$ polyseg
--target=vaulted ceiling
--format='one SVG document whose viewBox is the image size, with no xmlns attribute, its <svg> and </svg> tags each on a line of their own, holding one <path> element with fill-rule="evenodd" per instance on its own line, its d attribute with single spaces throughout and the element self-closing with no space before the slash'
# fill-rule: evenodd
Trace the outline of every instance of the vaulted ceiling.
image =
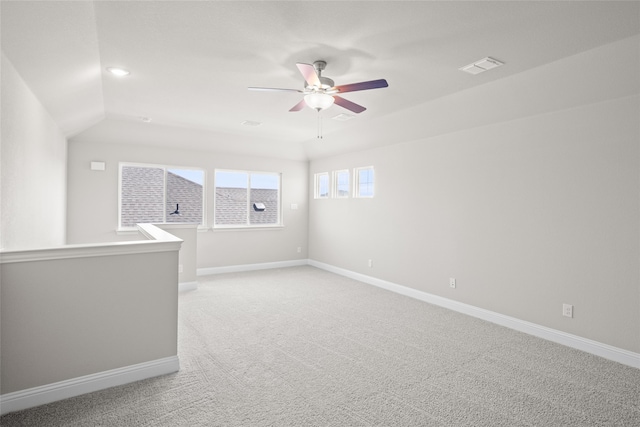
<svg viewBox="0 0 640 427">
<path fill-rule="evenodd" d="M 308 159 L 413 139 L 592 101 L 565 75 L 561 81 L 544 66 L 628 38 L 632 53 L 620 61 L 638 61 L 637 37 L 640 32 L 640 2 L 548 1 L 303 2 L 157 1 L 1 1 L 2 50 L 70 140 L 167 146 L 298 159 Z M 327 67 L 323 74 L 342 84 L 385 78 L 390 87 L 343 95 L 368 109 L 356 115 L 335 105 L 321 113 L 323 139 L 317 139 L 318 113 L 308 108 L 296 113 L 287 111 L 301 99 L 300 93 L 247 91 L 248 86 L 302 89 L 303 81 L 295 62 L 326 60 Z M 592 64 L 599 70 L 611 69 L 614 82 L 604 88 L 618 96 L 639 91 L 638 76 L 615 75 L 616 64 Z M 457 69 L 489 55 L 506 65 L 475 76 Z M 107 72 L 106 67 L 123 67 L 132 74 L 119 78 Z M 333 119 L 342 112 L 355 116 L 345 122 Z M 560 91 L 559 100 L 549 100 L 549 91 Z M 260 126 L 245 126 L 244 121 L 260 122 Z"/>
</svg>

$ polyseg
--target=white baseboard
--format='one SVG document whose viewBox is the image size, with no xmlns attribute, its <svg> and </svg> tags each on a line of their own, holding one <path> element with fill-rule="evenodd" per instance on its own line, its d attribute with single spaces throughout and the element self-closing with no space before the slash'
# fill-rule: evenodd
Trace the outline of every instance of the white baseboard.
<svg viewBox="0 0 640 427">
<path fill-rule="evenodd" d="M 15 392 L 0 395 L 0 414 L 3 414 L 33 407 L 84 394 L 145 379 L 179 371 L 179 362 L 178 355 L 164 358 L 125 367 L 97 373 Z"/>
<path fill-rule="evenodd" d="M 178 284 L 178 288 L 179 292 L 182 292 L 196 290 L 198 287 L 198 283 L 197 281 L 194 281 L 190 282 L 181 282 Z"/>
<path fill-rule="evenodd" d="M 308 265 L 308 259 L 301 259 L 299 260 L 284 261 L 254 264 L 248 264 L 231 266 L 219 267 L 203 268 L 197 269 L 197 276 L 204 276 L 208 275 L 228 273 L 249 271 L 258 270 L 299 266 Z"/>
<path fill-rule="evenodd" d="M 585 338 L 501 314 L 397 284 L 309 259 L 267 263 L 253 264 L 197 269 L 197 276 L 287 267 L 309 265 L 394 292 L 478 318 L 573 348 L 577 349 L 627 365 L 640 369 L 640 354 Z"/>
<path fill-rule="evenodd" d="M 428 293 L 330 265 L 309 259 L 308 264 L 315 267 L 378 287 L 468 315 L 478 318 L 573 348 L 577 349 L 620 363 L 640 369 L 640 354 L 581 337 L 494 312 Z"/>
</svg>

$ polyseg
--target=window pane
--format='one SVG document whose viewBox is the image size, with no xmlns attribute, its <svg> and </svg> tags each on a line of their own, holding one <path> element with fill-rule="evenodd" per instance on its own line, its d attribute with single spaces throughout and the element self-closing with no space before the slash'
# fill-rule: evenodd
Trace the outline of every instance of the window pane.
<svg viewBox="0 0 640 427">
<path fill-rule="evenodd" d="M 164 170 L 160 168 L 145 167 L 123 166 L 121 177 L 121 227 L 134 227 L 136 223 L 160 223 L 164 221 L 163 215 L 164 195 Z"/>
<path fill-rule="evenodd" d="M 328 197 L 329 193 L 329 179 L 328 174 L 324 174 L 319 177 L 319 196 L 322 197 Z"/>
<path fill-rule="evenodd" d="M 166 222 L 171 223 L 177 222 L 182 223 L 193 223 L 202 224 L 204 171 L 195 170 L 168 169 L 167 172 L 166 192 Z"/>
<path fill-rule="evenodd" d="M 349 196 L 349 171 L 340 171 L 336 172 L 335 176 L 336 186 L 336 197 L 341 198 L 345 198 Z"/>
<path fill-rule="evenodd" d="M 251 189 L 268 189 L 279 190 L 279 175 L 275 174 L 251 173 Z"/>
<path fill-rule="evenodd" d="M 214 225 L 229 226 L 248 226 L 277 225 L 281 224 L 280 201 L 280 174 L 276 173 L 233 171 L 215 171 L 215 214 Z"/>
<path fill-rule="evenodd" d="M 358 197 L 372 197 L 374 194 L 374 172 L 372 168 L 367 168 L 358 170 Z"/>
<path fill-rule="evenodd" d="M 226 188 L 247 188 L 248 175 L 246 172 L 230 171 L 215 171 L 215 183 L 216 187 L 220 186 Z"/>
<path fill-rule="evenodd" d="M 278 211 L 279 205 L 279 175 L 269 174 L 251 173 L 250 178 L 251 187 L 250 192 L 250 201 L 249 212 L 250 224 L 279 224 L 279 215 Z"/>
<path fill-rule="evenodd" d="M 223 171 L 215 171 L 215 224 L 220 225 L 246 225 L 248 208 L 247 197 L 248 180 L 249 176 L 247 172 Z"/>
<path fill-rule="evenodd" d="M 314 175 L 315 179 L 314 186 L 315 184 L 314 193 L 314 198 L 329 198 L 329 177 L 328 173 L 324 172 L 322 173 L 318 173 Z"/>
</svg>

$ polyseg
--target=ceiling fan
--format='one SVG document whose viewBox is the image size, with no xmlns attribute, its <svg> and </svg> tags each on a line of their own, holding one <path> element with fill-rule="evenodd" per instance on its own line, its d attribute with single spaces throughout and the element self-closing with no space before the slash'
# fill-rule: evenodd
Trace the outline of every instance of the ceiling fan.
<svg viewBox="0 0 640 427">
<path fill-rule="evenodd" d="M 249 87 L 248 90 L 271 91 L 291 91 L 305 94 L 304 98 L 299 103 L 292 107 L 289 111 L 294 112 L 302 110 L 306 104 L 319 112 L 329 107 L 335 103 L 340 106 L 355 113 L 360 113 L 366 110 L 366 108 L 337 95 L 342 93 L 373 89 L 388 87 L 387 81 L 382 79 L 350 84 L 335 86 L 334 81 L 321 75 L 326 66 L 326 62 L 321 60 L 313 62 L 313 65 L 304 63 L 297 63 L 296 66 L 304 78 L 305 84 L 303 90 L 293 89 L 253 87 Z"/>
</svg>

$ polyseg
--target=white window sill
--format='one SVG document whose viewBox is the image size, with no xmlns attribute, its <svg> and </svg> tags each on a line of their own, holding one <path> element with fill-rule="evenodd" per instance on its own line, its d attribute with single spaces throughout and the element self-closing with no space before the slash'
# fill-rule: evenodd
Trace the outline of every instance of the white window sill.
<svg viewBox="0 0 640 427">
<path fill-rule="evenodd" d="M 190 224 L 180 223 L 154 223 L 153 225 L 161 227 L 167 229 L 178 229 L 193 228 L 197 227 L 197 232 L 208 232 L 209 227 L 205 225 Z M 120 227 L 115 230 L 117 235 L 134 235 L 139 232 L 137 227 Z"/>
<path fill-rule="evenodd" d="M 215 232 L 222 231 L 222 232 L 227 231 L 250 231 L 273 230 L 279 230 L 284 228 L 284 225 L 267 225 L 263 226 L 214 226 L 210 229 Z"/>
</svg>

